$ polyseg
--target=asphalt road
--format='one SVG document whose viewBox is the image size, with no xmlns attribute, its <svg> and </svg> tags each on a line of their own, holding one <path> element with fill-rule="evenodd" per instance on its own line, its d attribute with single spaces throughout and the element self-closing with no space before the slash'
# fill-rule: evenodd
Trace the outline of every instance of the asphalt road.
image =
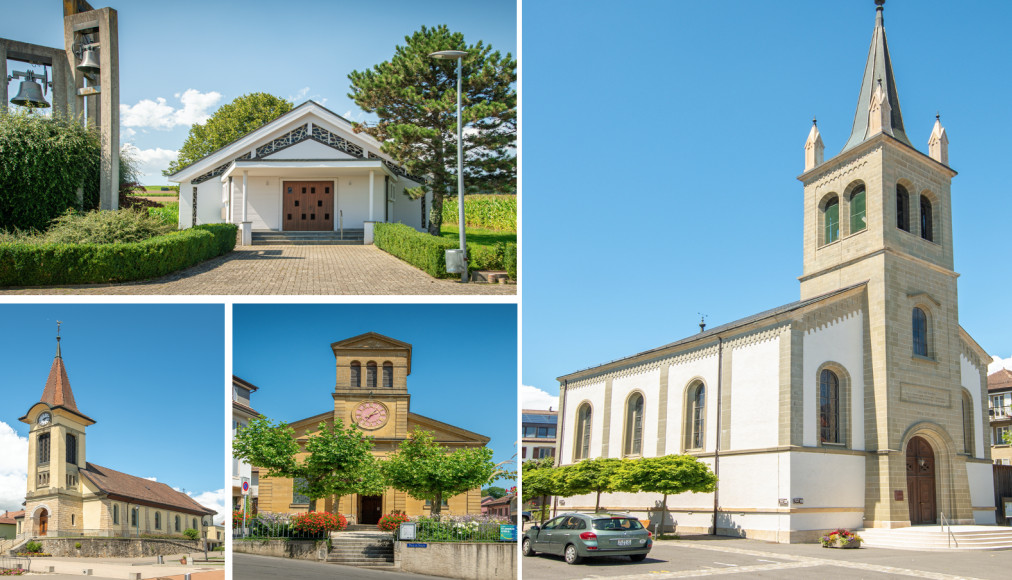
<svg viewBox="0 0 1012 580">
<path fill-rule="evenodd" d="M 697 539 L 686 537 L 681 540 L 657 542 L 645 561 L 633 564 L 627 557 L 585 559 L 583 564 L 570 566 L 560 557 L 540 555 L 522 559 L 523 580 L 559 580 L 583 578 L 600 578 L 638 580 L 708 576 L 733 578 L 777 578 L 800 579 L 823 578 L 880 578 L 917 577 L 943 580 L 961 578 L 1004 579 L 1012 578 L 1012 551 L 998 551 L 926 552 L 864 548 L 857 550 L 826 549 L 817 544 L 774 544 L 752 540 L 728 538 L 710 539 L 704 536 Z"/>
<path fill-rule="evenodd" d="M 332 580 L 337 577 L 343 580 L 400 580 L 405 579 L 432 580 L 433 576 L 420 575 L 381 570 L 375 570 L 293 559 L 234 553 L 232 579 L 237 580 L 276 580 L 281 577 L 287 580 Z"/>
</svg>

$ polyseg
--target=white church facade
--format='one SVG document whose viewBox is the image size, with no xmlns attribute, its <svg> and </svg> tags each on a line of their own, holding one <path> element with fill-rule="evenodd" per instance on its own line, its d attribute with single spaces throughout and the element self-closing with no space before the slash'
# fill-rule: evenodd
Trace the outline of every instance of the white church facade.
<svg viewBox="0 0 1012 580">
<path fill-rule="evenodd" d="M 689 453 L 710 465 L 719 477 L 717 493 L 670 496 L 668 526 L 683 532 L 715 532 L 781 542 L 807 542 L 834 528 L 895 527 L 936 523 L 941 515 L 954 524 L 995 524 L 995 514 L 988 428 L 986 368 L 991 358 L 959 325 L 951 214 L 947 135 L 936 119 L 927 154 L 917 150 L 906 136 L 886 41 L 881 2 L 877 2 L 876 22 L 851 136 L 841 153 L 824 161 L 822 140 L 814 124 L 806 144 L 805 172 L 798 178 L 804 185 L 804 255 L 800 300 L 642 353 L 560 377 L 559 465 L 596 457 L 645 457 Z M 601 505 L 659 521 L 661 495 L 617 492 L 601 497 Z M 594 495 L 560 499 L 561 510 L 593 510 Z"/>
<path fill-rule="evenodd" d="M 381 143 L 364 133 L 355 133 L 351 122 L 313 101 L 307 101 L 267 124 L 173 174 L 169 180 L 180 184 L 179 228 L 208 223 L 233 223 L 239 226 L 246 242 L 251 231 L 325 231 L 362 230 L 371 222 L 399 222 L 421 230 L 427 227 L 432 193 L 413 199 L 404 190 L 423 184 L 424 177 L 411 175 L 380 151 Z"/>
</svg>

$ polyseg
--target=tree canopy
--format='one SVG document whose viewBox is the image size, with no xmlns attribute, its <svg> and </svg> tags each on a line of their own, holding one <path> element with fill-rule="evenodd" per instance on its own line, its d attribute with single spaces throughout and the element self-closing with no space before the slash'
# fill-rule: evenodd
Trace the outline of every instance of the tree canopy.
<svg viewBox="0 0 1012 580">
<path fill-rule="evenodd" d="M 498 499 L 507 495 L 508 491 L 504 488 L 497 486 L 490 486 L 482 490 L 482 496 L 490 496 L 496 499 Z"/>
<path fill-rule="evenodd" d="M 191 164 L 290 111 L 293 107 L 292 103 L 282 98 L 265 93 L 258 92 L 243 95 L 222 106 L 203 124 L 198 123 L 191 126 L 189 133 L 179 151 L 177 159 L 171 162 L 163 174 L 170 175 Z"/>
<path fill-rule="evenodd" d="M 628 491 L 639 491 L 663 494 L 661 524 L 665 524 L 667 517 L 667 496 L 688 492 L 698 493 L 702 492 L 706 493 L 715 491 L 717 478 L 708 465 L 689 455 L 667 455 L 659 457 L 646 457 L 634 460 L 624 460 L 613 477 L 616 485 Z"/>
<path fill-rule="evenodd" d="M 494 478 L 495 466 L 492 460 L 493 451 L 487 447 L 457 449 L 451 452 L 436 442 L 433 433 L 416 429 L 400 444 L 397 451 L 390 455 L 380 464 L 386 484 L 395 489 L 406 492 L 411 498 L 431 501 L 431 513 L 436 516 L 441 512 L 442 499 L 490 484 Z"/>
<path fill-rule="evenodd" d="M 417 198 L 429 190 L 434 194 L 428 231 L 438 236 L 441 228 L 443 197 L 457 191 L 457 171 L 456 60 L 435 60 L 428 54 L 443 50 L 461 50 L 469 52 L 462 62 L 462 109 L 465 189 L 487 193 L 512 193 L 516 192 L 517 62 L 508 52 L 504 55 L 481 42 L 467 46 L 463 35 L 442 26 L 426 27 L 405 38 L 406 44 L 396 46 L 392 58 L 366 70 L 350 72 L 351 97 L 366 113 L 375 113 L 380 120 L 375 125 L 355 124 L 355 130 L 364 132 L 382 141 L 382 151 L 391 156 L 411 174 L 429 177 L 428 182 L 407 192 Z"/>
<path fill-rule="evenodd" d="M 596 493 L 595 511 L 600 511 L 600 494 L 621 491 L 632 491 L 625 482 L 616 480 L 615 476 L 622 465 L 622 460 L 613 458 L 586 459 L 571 465 L 562 466 L 556 470 L 555 481 L 556 485 L 559 490 L 557 494 L 566 497 L 591 493 Z"/>
</svg>

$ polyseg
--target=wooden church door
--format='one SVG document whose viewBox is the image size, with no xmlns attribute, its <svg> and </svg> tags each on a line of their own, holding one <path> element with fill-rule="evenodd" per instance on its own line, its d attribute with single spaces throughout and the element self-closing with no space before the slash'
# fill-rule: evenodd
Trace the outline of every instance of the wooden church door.
<svg viewBox="0 0 1012 580">
<path fill-rule="evenodd" d="M 910 519 L 911 525 L 936 524 L 935 469 L 935 460 L 932 448 L 926 440 L 919 436 L 911 439 L 907 447 L 906 469 Z"/>
</svg>

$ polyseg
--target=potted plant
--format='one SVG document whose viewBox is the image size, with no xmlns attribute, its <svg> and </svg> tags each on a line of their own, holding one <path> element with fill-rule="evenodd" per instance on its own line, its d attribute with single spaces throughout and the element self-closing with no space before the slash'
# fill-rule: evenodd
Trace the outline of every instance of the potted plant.
<svg viewBox="0 0 1012 580">
<path fill-rule="evenodd" d="M 821 536 L 820 541 L 823 547 L 830 548 L 860 548 L 862 538 L 856 534 L 845 529 L 837 529 L 822 537 Z"/>
</svg>

